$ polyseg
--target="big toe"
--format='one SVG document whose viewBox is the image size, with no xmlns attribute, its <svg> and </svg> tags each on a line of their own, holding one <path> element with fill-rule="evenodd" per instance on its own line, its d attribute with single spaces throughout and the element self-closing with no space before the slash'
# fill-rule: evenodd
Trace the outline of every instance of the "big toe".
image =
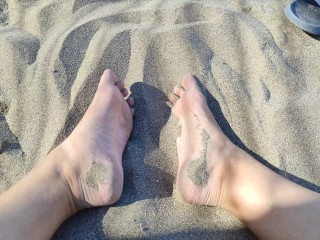
<svg viewBox="0 0 320 240">
<path fill-rule="evenodd" d="M 186 91 L 195 90 L 200 90 L 200 89 L 195 78 L 192 74 L 188 73 L 190 74 L 185 75 L 182 81 L 182 85 L 183 87 Z"/>
<path fill-rule="evenodd" d="M 104 88 L 108 86 L 110 86 L 110 84 L 114 84 L 113 85 L 117 83 L 118 82 L 117 77 L 113 71 L 109 69 L 105 70 L 101 77 L 99 85 L 99 88 Z"/>
</svg>

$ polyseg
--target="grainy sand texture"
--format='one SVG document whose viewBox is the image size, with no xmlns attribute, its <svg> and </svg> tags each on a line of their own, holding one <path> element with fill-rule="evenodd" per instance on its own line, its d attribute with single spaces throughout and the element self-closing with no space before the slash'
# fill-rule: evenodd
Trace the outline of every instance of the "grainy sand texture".
<svg viewBox="0 0 320 240">
<path fill-rule="evenodd" d="M 179 84 L 184 74 L 190 72 L 197 76 L 210 107 L 222 129 L 232 141 L 250 153 L 256 158 L 282 175 L 302 185 L 319 192 L 320 178 L 320 123 L 320 66 L 319 62 L 320 38 L 310 36 L 291 24 L 283 14 L 283 8 L 291 2 L 287 0 L 197 0 L 122 0 L 0 0 L 0 192 L 4 192 L 27 173 L 70 133 L 88 107 L 104 69 L 111 68 L 124 80 L 136 102 L 133 132 L 124 154 L 123 162 L 125 175 L 124 192 L 119 202 L 111 207 L 97 208 L 79 213 L 64 223 L 53 238 L 62 240 L 79 239 L 255 239 L 251 232 L 230 214 L 217 208 L 191 206 L 177 201 L 174 184 L 177 167 L 176 139 L 179 134 L 178 120 L 170 114 L 170 109 L 166 104 L 167 97 L 174 85 Z"/>
<path fill-rule="evenodd" d="M 207 185 L 209 179 L 209 175 L 207 171 L 207 159 L 208 141 L 210 137 L 207 132 L 203 129 L 201 133 L 201 139 L 202 149 L 199 157 L 191 162 L 189 166 L 187 171 L 187 175 L 195 185 L 203 187 Z"/>
</svg>

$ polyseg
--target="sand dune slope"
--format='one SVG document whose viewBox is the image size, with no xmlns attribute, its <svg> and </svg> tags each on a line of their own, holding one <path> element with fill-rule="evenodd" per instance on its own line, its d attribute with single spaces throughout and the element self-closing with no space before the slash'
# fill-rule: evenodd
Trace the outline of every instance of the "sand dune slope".
<svg viewBox="0 0 320 240">
<path fill-rule="evenodd" d="M 190 72 L 197 76 L 211 108 L 222 128 L 233 141 L 279 173 L 313 190 L 320 191 L 320 159 L 320 131 L 319 118 L 320 88 L 319 39 L 310 36 L 293 26 L 284 16 L 283 9 L 288 1 L 256 1 L 252 0 L 236 1 L 194 1 L 190 0 L 160 1 L 62 0 L 7 0 L 7 10 L 0 12 L 0 192 L 6 191 L 70 133 L 85 111 L 92 98 L 101 74 L 105 68 L 111 68 L 125 81 L 136 101 L 136 113 L 133 132 L 124 155 L 125 185 L 123 196 L 114 207 L 89 210 L 78 214 L 63 225 L 54 239 L 125 239 L 132 238 L 173 239 L 254 239 L 253 235 L 228 213 L 219 209 L 189 206 L 175 201 L 174 182 L 177 165 L 175 141 L 179 133 L 178 122 L 170 113 L 170 108 L 164 103 L 174 85 L 178 84 L 185 73 Z M 4 1 L 0 1 L 1 9 L 5 9 Z"/>
</svg>

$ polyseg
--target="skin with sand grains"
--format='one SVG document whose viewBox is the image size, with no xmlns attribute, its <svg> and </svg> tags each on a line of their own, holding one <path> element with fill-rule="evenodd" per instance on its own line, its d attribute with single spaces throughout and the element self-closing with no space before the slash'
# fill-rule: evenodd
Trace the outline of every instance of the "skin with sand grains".
<svg viewBox="0 0 320 240">
<path fill-rule="evenodd" d="M 201 132 L 201 137 L 202 151 L 200 152 L 200 156 L 195 160 L 192 161 L 189 166 L 187 171 L 188 175 L 187 175 L 192 181 L 195 185 L 202 187 L 208 184 L 209 174 L 207 171 L 207 157 L 208 141 L 210 138 L 209 134 L 208 134 L 204 128 L 203 128 Z M 197 127 L 201 126 L 200 121 L 197 115 L 193 114 L 197 119 L 199 123 Z"/>
<path fill-rule="evenodd" d="M 98 190 L 100 185 L 106 184 L 106 177 L 109 171 L 108 170 L 104 165 L 95 161 L 93 161 L 92 165 L 88 173 L 87 174 L 85 179 L 88 186 L 96 190 Z"/>
</svg>

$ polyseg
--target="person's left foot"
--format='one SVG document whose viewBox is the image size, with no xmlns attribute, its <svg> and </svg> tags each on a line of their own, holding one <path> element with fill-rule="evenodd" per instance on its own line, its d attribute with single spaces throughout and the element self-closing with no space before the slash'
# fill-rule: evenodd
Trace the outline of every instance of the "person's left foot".
<svg viewBox="0 0 320 240">
<path fill-rule="evenodd" d="M 76 211 L 89 207 L 96 206 L 110 205 L 117 201 L 121 196 L 123 187 L 123 178 L 122 155 L 132 129 L 132 117 L 134 113 L 133 107 L 134 103 L 132 98 L 125 99 L 128 93 L 123 81 L 118 81 L 114 73 L 110 70 L 106 70 L 102 76 L 95 96 L 91 104 L 83 118 L 71 134 L 60 146 L 67 154 L 67 159 L 61 161 L 60 167 L 63 175 L 65 176 L 71 191 L 74 207 Z"/>
</svg>

